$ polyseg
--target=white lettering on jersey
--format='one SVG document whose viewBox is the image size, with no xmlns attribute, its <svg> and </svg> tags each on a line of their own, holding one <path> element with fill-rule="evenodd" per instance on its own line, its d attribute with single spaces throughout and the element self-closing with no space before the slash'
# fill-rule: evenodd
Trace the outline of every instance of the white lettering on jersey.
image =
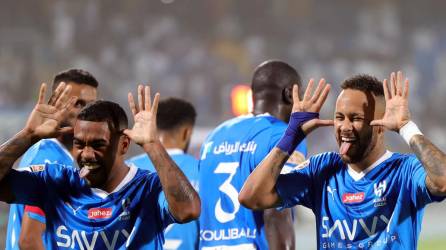
<svg viewBox="0 0 446 250">
<path fill-rule="evenodd" d="M 367 225 L 363 218 L 353 220 L 353 225 L 348 224 L 347 220 L 342 220 L 342 224 L 338 219 L 334 221 L 333 225 L 329 225 L 330 218 L 325 216 L 322 218 L 322 222 L 321 224 L 324 231 L 321 238 L 331 238 L 332 234 L 337 230 L 341 239 L 344 240 L 346 239 L 345 231 L 346 232 L 349 240 L 352 241 L 354 240 L 358 232 L 357 227 L 358 221 L 361 226 L 362 230 L 370 237 L 375 235 L 378 222 L 383 222 L 387 227 L 391 221 L 384 215 L 374 216 L 371 225 Z M 387 228 L 387 232 L 390 230 Z"/>
<path fill-rule="evenodd" d="M 115 249 L 117 241 L 119 235 L 123 235 L 127 240 L 129 237 L 129 233 L 125 229 L 119 230 L 115 230 L 112 237 L 105 231 L 94 231 L 91 239 L 89 240 L 87 237 L 87 232 L 83 230 L 72 230 L 70 235 L 70 230 L 68 230 L 66 226 L 62 225 L 57 228 L 56 233 L 57 246 L 62 247 L 76 249 L 88 249 L 86 250 L 94 249 L 98 241 L 98 235 L 100 235 L 103 242 L 108 250 Z"/>
<path fill-rule="evenodd" d="M 213 141 L 209 142 L 205 144 L 204 144 L 203 148 L 204 146 L 202 154 L 201 159 L 202 160 L 206 159 L 207 154 L 211 151 L 211 146 L 213 145 Z"/>
<path fill-rule="evenodd" d="M 235 239 L 246 238 L 255 239 L 256 237 L 256 229 L 244 228 L 227 228 L 229 229 L 211 230 L 200 230 L 200 240 L 207 241 L 233 240 Z"/>
<path fill-rule="evenodd" d="M 213 153 L 216 155 L 222 154 L 229 155 L 236 153 L 243 152 L 254 154 L 256 150 L 257 146 L 257 145 L 254 141 L 250 141 L 247 143 L 236 142 L 233 144 L 226 141 L 224 142 L 223 142 L 219 145 L 214 147 Z"/>
<path fill-rule="evenodd" d="M 234 207 L 232 212 L 228 212 L 224 211 L 221 202 L 221 198 L 219 198 L 215 206 L 215 218 L 221 223 L 225 223 L 230 221 L 234 219 L 236 214 L 240 208 L 240 204 L 238 200 L 238 192 L 236 188 L 231 184 L 231 182 L 239 166 L 239 162 L 222 162 L 224 163 L 219 163 L 213 173 L 220 174 L 229 174 L 229 176 L 223 183 L 219 188 L 220 191 L 225 194 L 229 197 Z"/>
</svg>

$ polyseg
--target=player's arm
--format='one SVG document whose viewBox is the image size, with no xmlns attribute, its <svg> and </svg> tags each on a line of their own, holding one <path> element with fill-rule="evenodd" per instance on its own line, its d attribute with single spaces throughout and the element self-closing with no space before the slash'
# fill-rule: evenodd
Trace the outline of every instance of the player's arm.
<svg viewBox="0 0 446 250">
<path fill-rule="evenodd" d="M 155 95 L 152 106 L 150 96 L 150 87 L 138 86 L 138 108 L 135 104 L 132 94 L 129 92 L 129 104 L 133 114 L 135 123 L 131 130 L 125 130 L 124 133 L 137 144 L 141 146 L 148 155 L 154 166 L 160 179 L 161 184 L 169 206 L 169 210 L 174 218 L 180 223 L 184 223 L 197 218 L 200 214 L 201 204 L 199 196 L 183 173 L 173 160 L 172 160 L 159 140 L 157 133 L 156 122 L 156 116 L 159 98 L 159 93 Z"/>
<path fill-rule="evenodd" d="M 371 121 L 371 125 L 383 126 L 392 131 L 399 132 L 414 152 L 422 164 L 427 173 L 426 182 L 426 186 L 433 195 L 442 196 L 446 196 L 446 155 L 419 131 L 416 125 L 410 120 L 410 116 L 408 100 L 409 94 L 409 83 L 408 79 L 403 80 L 403 75 L 401 71 L 390 75 L 390 90 L 387 79 L 383 80 L 383 85 L 386 104 L 385 116 L 380 120 Z"/>
<path fill-rule="evenodd" d="M 30 217 L 29 214 L 30 210 L 26 208 L 22 218 L 22 225 L 20 233 L 19 242 L 19 246 L 21 250 L 45 250 L 42 239 L 42 234 L 45 232 L 46 224 Z M 34 207 L 34 209 L 36 208 L 38 207 Z"/>
<path fill-rule="evenodd" d="M 239 194 L 239 202 L 250 209 L 263 209 L 275 207 L 280 203 L 280 199 L 275 187 L 278 178 L 284 165 L 299 143 L 313 130 L 321 126 L 331 126 L 334 122 L 330 120 L 322 120 L 318 119 L 318 114 L 329 92 L 330 84 L 325 84 L 325 80 L 321 79 L 315 91 L 312 96 L 314 80 L 310 80 L 302 101 L 299 98 L 297 85 L 293 86 L 293 106 L 289 124 L 282 138 L 277 145 L 254 170 L 247 179 Z"/>
<path fill-rule="evenodd" d="M 292 212 L 292 208 L 286 209 L 279 211 L 274 208 L 264 210 L 264 214 L 263 214 L 265 226 L 265 230 L 269 248 L 273 250 L 280 249 L 295 249 L 295 236 L 293 223 Z"/>
<path fill-rule="evenodd" d="M 45 100 L 46 84 L 42 84 L 40 89 L 38 102 L 30 115 L 24 128 L 12 138 L 0 146 L 0 178 L 1 186 L 4 187 L 0 193 L 0 200 L 7 201 L 12 201 L 13 197 L 9 189 L 6 184 L 2 181 L 7 173 L 10 171 L 15 161 L 31 147 L 37 141 L 44 138 L 55 137 L 63 133 L 69 132 L 72 128 L 59 128 L 60 124 L 73 106 L 76 99 L 74 98 L 69 98 L 69 93 L 71 90 L 71 86 L 65 86 L 65 84 L 61 84 L 54 92 L 47 104 L 44 103 Z"/>
</svg>

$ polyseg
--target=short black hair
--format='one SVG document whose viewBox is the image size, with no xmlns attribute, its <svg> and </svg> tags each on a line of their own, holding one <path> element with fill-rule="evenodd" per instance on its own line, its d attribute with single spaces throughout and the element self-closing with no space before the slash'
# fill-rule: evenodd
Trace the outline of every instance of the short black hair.
<svg viewBox="0 0 446 250">
<path fill-rule="evenodd" d="M 118 104 L 110 101 L 99 100 L 89 104 L 83 108 L 80 112 L 77 117 L 78 120 L 97 122 L 107 122 L 111 132 L 122 132 L 123 130 L 128 128 L 128 119 L 126 114 L 122 107 Z"/>
<path fill-rule="evenodd" d="M 343 90 L 348 89 L 352 89 L 361 91 L 365 93 L 371 93 L 376 96 L 384 96 L 384 91 L 382 83 L 375 77 L 365 74 L 359 74 L 346 79 L 342 82 L 341 87 Z"/>
<path fill-rule="evenodd" d="M 277 60 L 268 60 L 259 65 L 255 70 L 252 79 L 252 88 L 253 96 L 261 97 L 271 95 L 274 93 L 280 93 L 284 88 L 291 87 L 296 83 L 301 90 L 302 82 L 301 78 L 296 70 L 290 65 L 285 62 Z"/>
<path fill-rule="evenodd" d="M 167 131 L 175 129 L 181 126 L 186 124 L 190 125 L 194 125 L 197 114 L 194 106 L 190 103 L 182 99 L 171 97 L 159 101 L 157 119 L 157 129 Z"/>
<path fill-rule="evenodd" d="M 60 72 L 54 76 L 53 83 L 53 90 L 57 88 L 57 87 L 61 82 L 65 82 L 66 83 L 71 82 L 79 84 L 85 84 L 93 87 L 96 88 L 98 87 L 98 82 L 94 76 L 92 74 L 85 70 L 79 69 L 69 69 L 64 71 Z"/>
</svg>

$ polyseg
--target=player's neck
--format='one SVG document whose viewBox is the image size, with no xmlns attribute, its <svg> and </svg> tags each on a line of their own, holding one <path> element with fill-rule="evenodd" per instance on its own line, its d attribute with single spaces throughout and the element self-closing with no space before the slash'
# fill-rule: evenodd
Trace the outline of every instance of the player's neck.
<svg viewBox="0 0 446 250">
<path fill-rule="evenodd" d="M 283 109 L 285 108 L 281 105 L 275 102 L 269 102 L 265 100 L 258 100 L 254 103 L 253 112 L 254 115 L 258 115 L 268 113 L 273 116 L 281 120 L 286 122 L 289 120 L 290 110 L 288 109 Z"/>
<path fill-rule="evenodd" d="M 124 179 L 128 173 L 130 169 L 124 162 L 120 161 L 117 161 L 121 163 L 117 163 L 113 166 L 111 170 L 107 180 L 103 187 L 99 188 L 109 193 L 113 192 L 116 188 Z"/>
<path fill-rule="evenodd" d="M 349 164 L 350 167 L 358 173 L 363 171 L 374 164 L 377 161 L 385 154 L 386 150 L 385 146 L 383 144 L 382 146 L 378 146 L 373 150 L 361 161 L 353 164 Z"/>
</svg>

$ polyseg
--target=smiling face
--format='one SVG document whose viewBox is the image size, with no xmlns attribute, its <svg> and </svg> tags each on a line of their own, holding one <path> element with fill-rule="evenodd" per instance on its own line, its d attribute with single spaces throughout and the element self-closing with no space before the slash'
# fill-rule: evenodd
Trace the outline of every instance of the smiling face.
<svg viewBox="0 0 446 250">
<path fill-rule="evenodd" d="M 381 118 L 384 112 L 384 100 L 380 97 L 376 97 L 370 93 L 365 93 L 359 90 L 351 89 L 344 89 L 339 96 L 336 103 L 334 126 L 336 138 L 339 148 L 342 160 L 347 163 L 357 163 L 362 161 L 372 155 L 376 155 L 375 153 L 380 150 L 383 142 L 383 129 L 379 127 L 373 127 L 369 125 L 372 120 Z"/>
<path fill-rule="evenodd" d="M 91 187 L 103 187 L 106 183 L 117 158 L 122 156 L 119 151 L 120 135 L 116 133 L 111 133 L 107 122 L 97 122 L 78 120 L 75 124 L 74 130 L 73 151 L 73 155 L 77 162 L 80 169 L 80 176 L 88 181 Z"/>
</svg>

